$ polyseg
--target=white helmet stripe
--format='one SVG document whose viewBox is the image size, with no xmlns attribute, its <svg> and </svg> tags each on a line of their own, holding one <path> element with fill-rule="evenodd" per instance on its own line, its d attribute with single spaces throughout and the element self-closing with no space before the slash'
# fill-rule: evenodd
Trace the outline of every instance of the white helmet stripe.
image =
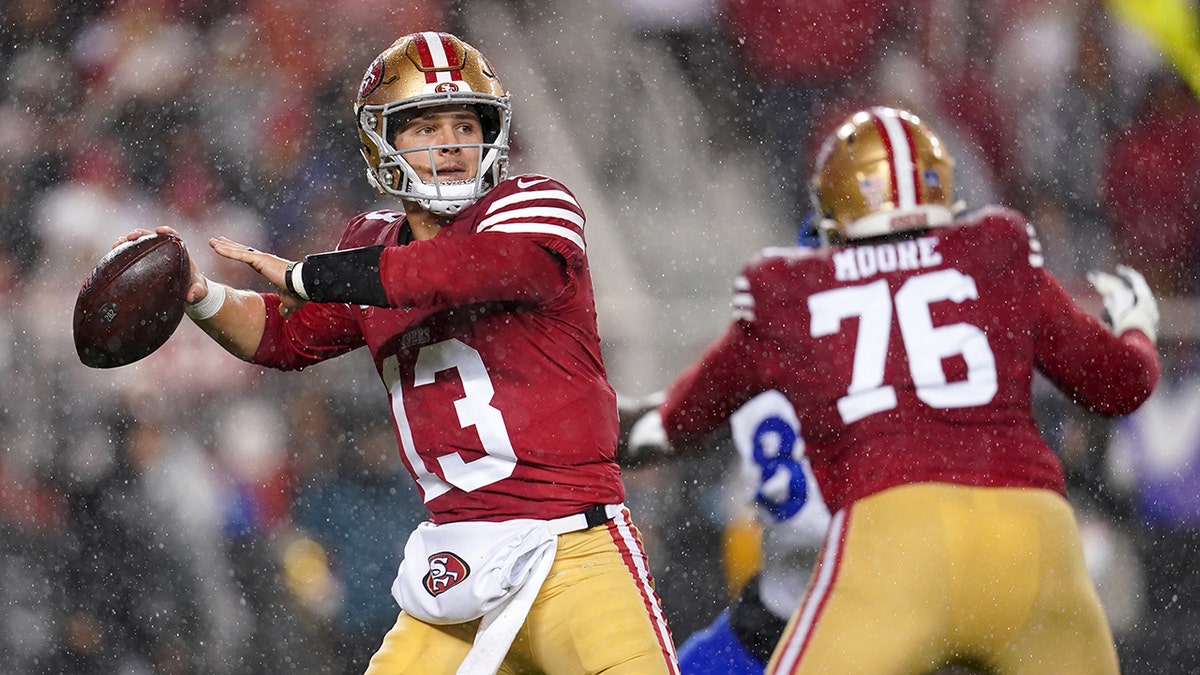
<svg viewBox="0 0 1200 675">
<path fill-rule="evenodd" d="M 440 69 L 448 67 L 449 61 L 444 46 L 438 33 L 434 32 L 423 32 L 421 35 L 429 51 L 434 67 Z"/>
<path fill-rule="evenodd" d="M 917 168 L 912 153 L 913 143 L 896 110 L 890 108 L 876 107 L 872 112 L 885 131 L 890 151 L 890 159 L 894 183 L 893 187 L 897 201 L 896 208 L 910 208 L 920 203 L 916 180 Z"/>
<path fill-rule="evenodd" d="M 448 82 L 454 79 L 454 74 L 459 71 L 449 70 L 450 62 L 445 45 L 437 32 L 422 32 L 421 36 L 429 52 L 435 71 L 426 75 L 428 83 Z"/>
</svg>

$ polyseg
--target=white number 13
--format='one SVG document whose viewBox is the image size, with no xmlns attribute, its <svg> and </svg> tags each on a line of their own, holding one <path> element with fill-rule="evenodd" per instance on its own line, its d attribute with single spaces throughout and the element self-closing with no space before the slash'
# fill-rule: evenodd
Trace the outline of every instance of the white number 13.
<svg viewBox="0 0 1200 675">
<path fill-rule="evenodd" d="M 945 269 L 916 276 L 905 282 L 892 298 L 885 280 L 810 295 L 811 335 L 817 338 L 837 334 L 844 319 L 858 316 L 859 322 L 850 387 L 837 402 L 843 423 L 849 424 L 875 413 L 896 408 L 897 402 L 894 387 L 884 383 L 892 314 L 894 308 L 917 397 L 931 407 L 946 409 L 984 405 L 992 400 L 998 388 L 994 356 L 983 330 L 966 322 L 934 327 L 929 308 L 931 303 L 948 300 L 957 303 L 979 298 L 974 279 L 954 269 Z M 967 379 L 952 383 L 947 382 L 942 360 L 959 354 L 967 364 Z"/>
<path fill-rule="evenodd" d="M 490 404 L 495 392 L 488 372 L 478 352 L 459 340 L 451 339 L 422 347 L 415 364 L 413 379 L 413 388 L 433 383 L 439 371 L 456 371 L 465 395 L 453 402 L 461 428 L 474 427 L 486 455 L 468 462 L 454 452 L 437 457 L 444 479 L 439 478 L 426 468 L 417 451 L 404 405 L 396 356 L 384 360 L 384 381 L 392 392 L 393 414 L 399 428 L 402 448 L 421 488 L 426 502 L 449 491 L 451 485 L 468 492 L 504 479 L 512 474 L 518 462 L 502 413 Z"/>
</svg>

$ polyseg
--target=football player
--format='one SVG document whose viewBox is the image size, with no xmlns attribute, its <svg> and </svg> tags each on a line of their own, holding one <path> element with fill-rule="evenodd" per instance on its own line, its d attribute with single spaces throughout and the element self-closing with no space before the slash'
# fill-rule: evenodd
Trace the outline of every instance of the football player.
<svg viewBox="0 0 1200 675">
<path fill-rule="evenodd" d="M 816 480 L 833 516 L 816 571 L 769 662 L 767 673 L 929 673 L 947 664 L 964 664 L 994 673 L 1118 673 L 1111 631 L 1085 566 L 1075 516 L 1065 497 L 1062 465 L 1038 432 L 1030 407 L 1033 373 L 1038 370 L 1079 405 L 1104 416 L 1130 413 L 1145 401 L 1158 381 L 1157 305 L 1141 274 L 1126 267 L 1089 276 L 1103 298 L 1108 325 L 1085 312 L 1045 268 L 1033 227 L 1015 210 L 992 206 L 965 215 L 953 199 L 953 162 L 948 150 L 925 122 L 907 111 L 879 106 L 854 113 L 821 146 L 810 187 L 824 245 L 817 249 L 768 249 L 747 264 L 735 281 L 733 323 L 671 384 L 657 413 L 670 446 L 684 448 L 707 435 L 756 393 L 777 388 L 795 405 Z"/>
<path fill-rule="evenodd" d="M 368 673 L 536 672 L 541 673 L 678 673 L 671 637 L 652 582 L 639 534 L 631 521 L 615 456 L 618 423 L 616 401 L 602 362 L 581 206 L 567 187 L 548 175 L 506 177 L 510 116 L 510 98 L 482 53 L 452 34 L 424 32 L 401 37 L 371 63 L 361 83 L 354 109 L 370 184 L 399 200 L 401 209 L 362 213 L 348 222 L 336 250 L 290 261 L 220 237 L 208 242 L 220 256 L 249 264 L 279 290 L 272 294 L 227 288 L 195 271 L 186 297 L 188 316 L 232 354 L 258 365 L 287 370 L 301 369 L 361 347 L 369 348 L 390 401 L 401 456 L 432 516 L 409 539 L 392 591 L 402 611 L 369 664 Z"/>
<path fill-rule="evenodd" d="M 739 472 L 730 478 L 737 494 L 746 498 L 738 507 L 749 512 L 736 515 L 726 526 L 726 536 L 740 541 L 749 527 L 758 543 L 748 552 L 755 560 L 731 560 L 740 554 L 726 552 L 725 565 L 753 563 L 748 580 L 736 579 L 737 596 L 709 625 L 691 635 L 678 647 L 679 664 L 683 675 L 761 675 L 812 572 L 830 517 L 804 452 L 805 446 L 794 408 L 782 393 L 772 390 L 756 395 L 729 416 L 727 436 L 723 429 L 714 434 L 714 441 L 722 446 L 730 444 L 739 457 Z M 617 461 L 630 467 L 666 460 L 673 455 L 658 417 L 644 413 L 661 402 L 661 392 L 642 399 L 618 398 L 622 432 Z M 813 247 L 820 243 L 813 213 L 808 213 L 797 227 L 796 246 Z M 727 574 L 731 583 L 736 575 Z"/>
</svg>

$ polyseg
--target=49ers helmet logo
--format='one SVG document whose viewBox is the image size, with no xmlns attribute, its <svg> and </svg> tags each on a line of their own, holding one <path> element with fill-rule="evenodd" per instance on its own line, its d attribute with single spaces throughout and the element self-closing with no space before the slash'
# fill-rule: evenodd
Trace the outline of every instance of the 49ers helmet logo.
<svg viewBox="0 0 1200 675">
<path fill-rule="evenodd" d="M 448 81 L 440 83 L 435 87 L 435 91 L 439 93 L 451 93 L 459 91 L 460 89 L 459 85 L 454 82 Z"/>
<path fill-rule="evenodd" d="M 382 54 L 371 63 L 365 74 L 359 88 L 358 97 L 360 101 L 366 99 L 379 86 L 382 81 L 384 63 Z"/>
<path fill-rule="evenodd" d="M 435 597 L 457 585 L 469 576 L 470 570 L 466 562 L 452 552 L 445 551 L 431 555 L 428 559 L 429 571 L 423 578 L 423 585 L 430 594 Z"/>
</svg>

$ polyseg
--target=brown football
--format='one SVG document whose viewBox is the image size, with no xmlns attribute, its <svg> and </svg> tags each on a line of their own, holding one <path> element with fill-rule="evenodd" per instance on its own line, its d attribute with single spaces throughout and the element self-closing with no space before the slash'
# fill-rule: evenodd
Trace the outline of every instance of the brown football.
<svg viewBox="0 0 1200 675">
<path fill-rule="evenodd" d="M 190 278 L 190 263 L 185 246 L 178 237 L 168 234 L 154 234 L 117 246 L 102 258 L 83 283 L 74 310 L 73 330 L 77 353 L 82 363 L 92 368 L 112 368 L 133 363 L 149 355 L 163 345 L 176 329 L 184 313 L 185 297 Z"/>
</svg>

